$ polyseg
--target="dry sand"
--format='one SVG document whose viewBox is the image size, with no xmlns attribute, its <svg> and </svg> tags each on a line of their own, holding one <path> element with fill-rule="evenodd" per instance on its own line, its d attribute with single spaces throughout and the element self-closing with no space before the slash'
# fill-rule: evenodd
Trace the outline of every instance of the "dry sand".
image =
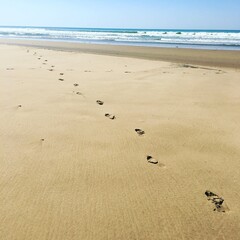
<svg viewBox="0 0 240 240">
<path fill-rule="evenodd" d="M 240 73 L 239 69 L 212 67 L 196 67 L 176 63 L 130 58 L 32 48 L 24 46 L 10 46 L 0 45 L 0 215 L 0 240 L 119 240 L 210 239 L 240 239 Z M 215 206 L 204 193 L 208 189 L 225 200 L 223 206 L 226 212 L 214 211 Z M 228 62 L 222 53 L 222 61 Z"/>
</svg>

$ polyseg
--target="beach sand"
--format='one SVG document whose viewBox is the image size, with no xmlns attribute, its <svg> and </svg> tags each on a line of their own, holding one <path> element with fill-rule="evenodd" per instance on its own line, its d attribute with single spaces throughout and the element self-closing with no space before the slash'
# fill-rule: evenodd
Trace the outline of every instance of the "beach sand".
<svg viewBox="0 0 240 240">
<path fill-rule="evenodd" d="M 200 62 L 203 66 L 191 65 L 195 61 L 184 60 L 184 54 L 179 58 L 162 61 L 151 60 L 145 55 L 123 57 L 77 51 L 61 51 L 26 46 L 2 45 L 0 47 L 0 220 L 0 239 L 5 240 L 56 240 L 112 240 L 207 239 L 240 239 L 240 233 L 240 79 L 239 62 L 233 63 L 239 59 L 239 52 L 225 53 L 221 51 L 209 51 Z M 208 190 L 217 195 L 209 197 L 204 193 Z M 220 198 L 225 199 L 222 205 L 215 202 Z M 215 53 L 219 56 L 214 63 Z M 190 54 L 188 49 L 185 54 Z"/>
</svg>

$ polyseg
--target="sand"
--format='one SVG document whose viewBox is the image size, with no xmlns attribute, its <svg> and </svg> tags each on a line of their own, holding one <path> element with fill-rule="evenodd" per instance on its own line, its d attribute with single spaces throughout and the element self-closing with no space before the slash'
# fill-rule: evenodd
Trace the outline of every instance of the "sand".
<svg viewBox="0 0 240 240">
<path fill-rule="evenodd" d="M 85 44 L 70 42 L 63 42 L 28 40 L 4 39 L 0 39 L 1 44 L 15 45 L 32 47 L 49 49 L 56 50 L 67 51 L 71 51 L 85 53 L 91 53 L 101 55 L 115 56 L 128 57 L 142 59 L 166 61 L 170 62 L 179 63 L 184 63 L 201 65 L 206 66 L 221 67 L 236 68 L 240 69 L 240 51 L 225 50 L 223 51 L 211 50 L 195 49 L 173 48 L 146 47 L 113 45 L 95 44 Z"/>
<path fill-rule="evenodd" d="M 0 218 L 0 239 L 7 240 L 56 240 L 95 240 L 139 239 L 143 240 L 176 239 L 240 239 L 240 233 L 240 81 L 240 68 L 214 67 L 206 67 L 208 60 L 203 66 L 189 65 L 189 61 L 173 62 L 160 61 L 77 52 L 69 52 L 22 46 L 0 45 Z M 214 197 L 205 195 L 207 189 L 225 201 L 218 210 Z M 222 52 L 217 53 L 223 57 L 218 62 L 231 62 Z"/>
</svg>

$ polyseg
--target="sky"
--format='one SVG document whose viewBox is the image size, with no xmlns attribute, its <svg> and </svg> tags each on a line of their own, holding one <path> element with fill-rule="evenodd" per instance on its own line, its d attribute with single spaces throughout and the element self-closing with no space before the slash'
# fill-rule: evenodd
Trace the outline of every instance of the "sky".
<svg viewBox="0 0 240 240">
<path fill-rule="evenodd" d="M 84 27 L 127 28 L 171 29 L 225 29 L 240 30 L 240 0 L 115 0 L 85 0 L 81 1 L 73 0 L 0 0 L 0 26 L 41 26 L 64 27 Z"/>
</svg>

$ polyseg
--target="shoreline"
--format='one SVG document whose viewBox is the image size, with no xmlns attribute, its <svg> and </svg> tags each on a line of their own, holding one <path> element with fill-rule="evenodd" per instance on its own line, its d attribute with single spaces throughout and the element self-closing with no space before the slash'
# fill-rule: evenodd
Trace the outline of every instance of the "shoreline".
<svg viewBox="0 0 240 240">
<path fill-rule="evenodd" d="M 116 45 L 94 44 L 89 44 L 69 42 L 62 42 L 31 40 L 22 40 L 4 39 L 0 39 L 0 44 L 15 45 L 29 47 L 33 47 L 53 50 L 64 51 L 87 53 L 92 54 L 125 57 L 144 59 L 177 63 L 198 65 L 216 67 L 220 67 L 233 68 L 240 69 L 240 51 L 228 50 L 212 50 L 198 49 L 176 48 L 165 48 L 134 46 Z"/>
</svg>

